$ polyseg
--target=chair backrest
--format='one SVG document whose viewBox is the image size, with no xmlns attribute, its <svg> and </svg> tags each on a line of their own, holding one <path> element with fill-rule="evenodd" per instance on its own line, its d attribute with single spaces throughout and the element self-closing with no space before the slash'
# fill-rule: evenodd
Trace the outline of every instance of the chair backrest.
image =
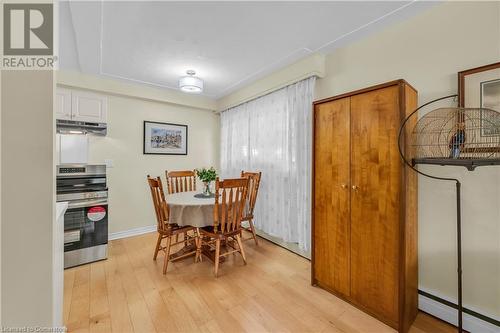
<svg viewBox="0 0 500 333">
<path fill-rule="evenodd" d="M 187 170 L 185 171 L 170 171 L 172 172 L 165 171 L 167 182 L 168 193 L 172 194 L 174 193 L 190 191 L 196 191 L 196 174 L 194 170 Z"/>
<path fill-rule="evenodd" d="M 163 189 L 160 177 L 153 178 L 148 175 L 147 178 L 148 182 L 151 192 L 153 204 L 157 221 L 157 228 L 158 232 L 167 232 L 169 229 L 168 220 L 169 222 L 169 215 L 168 206 L 165 200 Z"/>
<path fill-rule="evenodd" d="M 242 171 L 240 177 L 249 179 L 248 192 L 248 204 L 247 204 L 244 217 L 249 217 L 249 218 L 253 217 L 253 214 L 256 201 L 260 183 L 261 177 L 261 172 L 248 172 Z"/>
<path fill-rule="evenodd" d="M 249 182 L 248 178 L 232 179 L 227 179 L 221 181 L 217 178 L 215 182 L 216 186 L 215 195 L 214 218 L 214 231 L 219 232 L 226 233 L 234 231 L 240 228 L 246 200 L 247 199 L 248 183 Z"/>
</svg>

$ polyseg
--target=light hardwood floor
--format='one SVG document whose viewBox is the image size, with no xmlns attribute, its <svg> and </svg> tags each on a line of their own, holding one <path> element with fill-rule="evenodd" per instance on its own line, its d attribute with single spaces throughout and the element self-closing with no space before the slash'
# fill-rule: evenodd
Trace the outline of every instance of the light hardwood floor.
<svg viewBox="0 0 500 333">
<path fill-rule="evenodd" d="M 389 327 L 323 290 L 310 285 L 310 262 L 282 248 L 261 239 L 257 248 L 252 242 L 245 242 L 248 264 L 244 266 L 240 255 L 228 256 L 226 262 L 221 265 L 218 279 L 213 278 L 213 265 L 206 257 L 203 262 L 195 264 L 192 258 L 169 264 L 167 275 L 162 275 L 163 258 L 160 254 L 156 263 L 152 259 L 157 234 L 152 233 L 114 241 L 109 243 L 109 256 L 107 260 L 66 270 L 64 282 L 64 322 L 70 332 L 280 332 L 396 332 Z M 410 333 L 441 333 L 456 332 L 452 327 L 430 316 L 420 313 Z"/>
</svg>

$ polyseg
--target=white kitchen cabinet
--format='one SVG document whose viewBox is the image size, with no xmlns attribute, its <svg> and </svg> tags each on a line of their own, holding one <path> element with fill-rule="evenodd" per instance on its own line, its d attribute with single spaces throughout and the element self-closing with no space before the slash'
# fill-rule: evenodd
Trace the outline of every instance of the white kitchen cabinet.
<svg viewBox="0 0 500 333">
<path fill-rule="evenodd" d="M 71 94 L 71 90 L 62 88 L 58 88 L 56 91 L 56 118 L 58 119 L 62 119 L 71 120 L 71 112 L 72 108 L 71 103 L 72 103 Z"/>
<path fill-rule="evenodd" d="M 107 98 L 104 96 L 95 93 L 78 91 L 72 91 L 72 120 L 81 121 L 101 123 L 106 123 L 107 117 Z"/>
<path fill-rule="evenodd" d="M 56 95 L 56 118 L 69 120 L 99 123 L 107 123 L 107 103 L 108 105 L 107 97 L 103 95 L 91 92 L 83 91 L 61 88 L 57 88 Z"/>
</svg>

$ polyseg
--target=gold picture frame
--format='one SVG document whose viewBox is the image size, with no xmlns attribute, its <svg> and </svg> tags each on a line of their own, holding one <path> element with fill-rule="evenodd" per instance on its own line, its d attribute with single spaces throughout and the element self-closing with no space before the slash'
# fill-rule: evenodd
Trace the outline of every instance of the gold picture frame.
<svg viewBox="0 0 500 333">
<path fill-rule="evenodd" d="M 500 112 L 500 62 L 462 71 L 458 73 L 459 106 L 469 108 L 487 108 Z M 490 119 L 484 119 L 481 114 L 481 136 L 485 137 L 500 136 L 500 124 L 492 123 Z"/>
</svg>

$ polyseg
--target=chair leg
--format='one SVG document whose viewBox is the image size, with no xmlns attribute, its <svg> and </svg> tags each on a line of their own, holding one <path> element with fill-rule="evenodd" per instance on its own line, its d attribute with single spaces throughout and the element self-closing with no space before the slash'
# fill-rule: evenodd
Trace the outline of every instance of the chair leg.
<svg viewBox="0 0 500 333">
<path fill-rule="evenodd" d="M 235 236 L 239 247 L 240 251 L 241 254 L 245 265 L 246 265 L 246 256 L 244 251 L 243 244 L 241 239 L 241 235 L 237 235 Z"/>
<path fill-rule="evenodd" d="M 198 262 L 199 252 L 199 246 L 198 239 L 195 239 L 196 251 L 194 261 L 196 263 Z"/>
<path fill-rule="evenodd" d="M 201 239 L 198 235 L 194 240 L 194 241 L 196 245 L 196 255 L 194 257 L 194 261 L 195 263 L 199 261 L 198 260 L 201 262 L 202 261 L 201 256 Z"/>
<path fill-rule="evenodd" d="M 163 269 L 163 274 L 166 274 L 169 260 L 170 253 L 171 237 L 172 236 L 169 236 L 165 239 L 167 239 L 166 244 L 165 251 L 165 255 Z"/>
<path fill-rule="evenodd" d="M 199 230 L 197 227 L 195 235 L 195 243 L 197 248 L 196 251 L 195 259 L 195 263 L 199 261 L 202 262 L 202 257 L 201 253 L 202 241 Z"/>
<path fill-rule="evenodd" d="M 161 234 L 158 234 L 158 237 L 154 253 L 153 260 L 156 260 L 157 258 L 158 253 L 160 249 L 161 244 L 162 236 Z"/>
<path fill-rule="evenodd" d="M 215 267 L 214 272 L 216 278 L 218 275 L 219 264 L 220 258 L 220 250 L 221 240 L 219 239 L 216 240 L 215 259 Z"/>
<path fill-rule="evenodd" d="M 258 242 L 253 221 L 252 219 L 249 220 L 249 224 L 254 240 L 256 245 L 258 246 Z"/>
</svg>

